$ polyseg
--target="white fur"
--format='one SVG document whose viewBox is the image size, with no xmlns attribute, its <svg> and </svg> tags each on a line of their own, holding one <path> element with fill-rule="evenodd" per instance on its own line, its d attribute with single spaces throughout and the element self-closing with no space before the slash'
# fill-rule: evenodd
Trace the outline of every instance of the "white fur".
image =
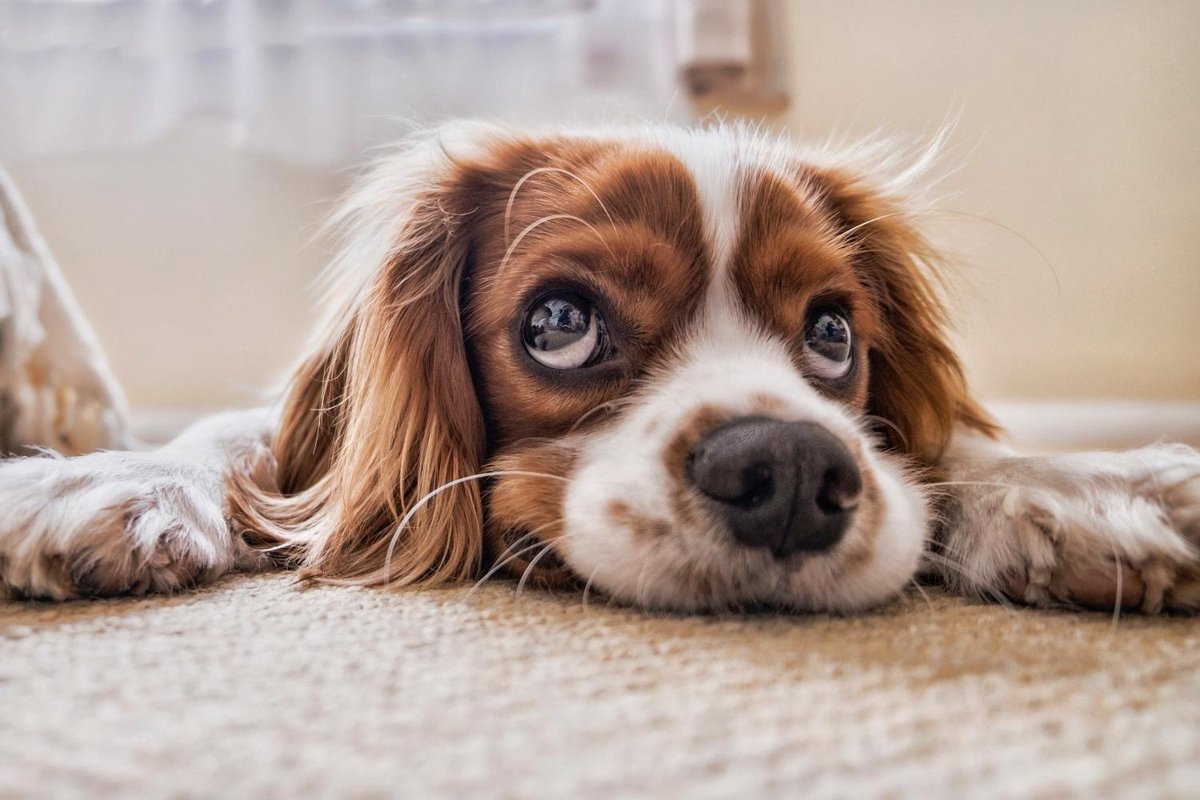
<svg viewBox="0 0 1200 800">
<path fill-rule="evenodd" d="M 895 595 L 913 576 L 922 550 L 927 524 L 922 496 L 893 465 L 872 450 L 872 443 L 842 407 L 820 396 L 798 373 L 783 344 L 762 335 L 728 308 L 701 322 L 675 369 L 652 380 L 652 389 L 633 403 L 615 426 L 589 436 L 564 501 L 565 528 L 570 534 L 559 549 L 567 563 L 596 586 L 621 599 L 652 607 L 695 609 L 760 603 L 799 609 L 856 610 L 875 605 Z M 856 522 L 833 551 L 780 562 L 765 551 L 740 547 L 716 524 L 697 531 L 676 520 L 668 500 L 673 486 L 661 454 L 692 412 L 703 406 L 721 407 L 732 417 L 765 413 L 752 398 L 761 393 L 781 405 L 770 413 L 783 420 L 817 422 L 863 456 L 859 465 L 881 487 L 882 528 L 868 564 L 853 570 L 844 569 L 845 556 L 864 534 Z M 607 512 L 612 501 L 619 501 L 639 516 L 664 522 L 667 536 L 629 528 Z M 708 595 L 690 588 L 693 576 L 703 574 L 714 587 Z"/>
<path fill-rule="evenodd" d="M 666 129 L 680 135 L 667 137 L 664 133 L 663 146 L 680 160 L 691 174 L 698 194 L 713 272 L 710 284 L 719 290 L 724 288 L 728 282 L 728 265 L 737 240 L 741 221 L 740 206 L 740 190 L 745 174 L 741 156 L 733 140 L 721 137 L 699 135 L 695 132 L 677 129 Z"/>
<path fill-rule="evenodd" d="M 151 452 L 101 452 L 77 458 L 46 456 L 0 461 L 0 586 L 22 596 L 60 600 L 94 594 L 165 592 L 211 580 L 232 570 L 264 568 L 268 560 L 232 537 L 224 515 L 225 481 L 231 469 L 247 465 L 262 455 L 275 421 L 265 410 L 221 414 L 198 423 L 167 445 Z"/>
<path fill-rule="evenodd" d="M 1122 593 L 1128 603 L 1153 614 L 1165 606 L 1180 609 L 1200 607 L 1200 588 L 1196 573 L 1200 552 L 1200 453 L 1184 445 L 1157 445 L 1121 453 L 1086 453 L 1024 457 L 976 435 L 959 433 L 944 463 L 954 501 L 949 505 L 943 531 L 944 555 L 932 557 L 931 568 L 960 590 L 980 596 L 1019 589 L 1025 602 L 1040 605 L 1077 601 L 1086 590 L 1098 597 L 1111 596 L 1114 606 Z"/>
</svg>

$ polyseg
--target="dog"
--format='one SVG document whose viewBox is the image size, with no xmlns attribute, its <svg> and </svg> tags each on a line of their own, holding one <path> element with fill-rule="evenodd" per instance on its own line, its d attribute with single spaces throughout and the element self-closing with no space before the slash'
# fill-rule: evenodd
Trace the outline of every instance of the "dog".
<svg viewBox="0 0 1200 800">
<path fill-rule="evenodd" d="M 0 580 L 13 596 L 54 599 L 180 590 L 237 570 L 296 568 L 304 580 L 392 587 L 444 585 L 507 573 L 542 587 L 580 587 L 641 608 L 693 612 L 758 608 L 849 613 L 886 603 L 922 573 L 965 595 L 1047 605 L 1190 611 L 1200 604 L 1200 454 L 1180 444 L 1124 452 L 1022 457 L 1003 443 L 998 426 L 968 390 L 936 283 L 939 255 L 922 235 L 919 184 L 928 158 L 901 168 L 889 147 L 806 148 L 746 126 L 529 131 L 459 122 L 416 136 L 371 168 L 334 221 L 344 243 L 326 275 L 323 321 L 277 407 L 204 419 L 161 449 L 13 459 L 0 463 Z"/>
</svg>

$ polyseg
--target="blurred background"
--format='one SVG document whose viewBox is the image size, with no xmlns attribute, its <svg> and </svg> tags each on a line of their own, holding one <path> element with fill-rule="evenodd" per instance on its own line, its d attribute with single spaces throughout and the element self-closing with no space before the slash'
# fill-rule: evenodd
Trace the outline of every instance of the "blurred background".
<svg viewBox="0 0 1200 800">
<path fill-rule="evenodd" d="M 1058 410 L 1039 419 L 1076 422 L 1091 411 L 1200 427 L 1200 3 L 1036 0 L 984 4 L 928 0 L 119 0 L 0 0 L 0 159 L 19 184 L 136 407 L 144 413 L 250 404 L 292 363 L 313 317 L 309 285 L 328 254 L 313 235 L 364 154 L 417 125 L 460 116 L 525 121 L 703 120 L 713 115 L 752 117 L 801 138 L 853 137 L 879 132 L 920 140 L 952 122 L 940 214 L 927 221 L 957 259 L 953 308 L 971 378 L 982 395 L 1005 406 Z"/>
</svg>

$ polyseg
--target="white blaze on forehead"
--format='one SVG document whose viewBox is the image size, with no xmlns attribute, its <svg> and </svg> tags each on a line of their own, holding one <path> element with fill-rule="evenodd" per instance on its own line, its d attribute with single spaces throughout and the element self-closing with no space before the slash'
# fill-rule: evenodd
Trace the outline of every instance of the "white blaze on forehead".
<svg viewBox="0 0 1200 800">
<path fill-rule="evenodd" d="M 728 274 L 729 264 L 737 241 L 741 218 L 739 199 L 742 170 L 734 140 L 724 137 L 691 134 L 683 136 L 668 143 L 669 148 L 691 174 L 695 183 L 711 260 L 712 272 L 706 305 L 711 309 L 716 304 L 724 304 L 729 281 Z"/>
</svg>

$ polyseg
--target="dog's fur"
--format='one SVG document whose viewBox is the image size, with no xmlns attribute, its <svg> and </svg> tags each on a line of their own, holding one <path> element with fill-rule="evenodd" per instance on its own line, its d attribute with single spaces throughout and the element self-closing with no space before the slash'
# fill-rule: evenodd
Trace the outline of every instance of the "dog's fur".
<svg viewBox="0 0 1200 800">
<path fill-rule="evenodd" d="M 0 466 L 0 580 L 16 595 L 56 598 L 180 588 L 238 568 L 297 567 L 307 579 L 391 586 L 436 585 L 505 570 L 546 586 L 585 585 L 639 606 L 685 610 L 747 607 L 855 611 L 893 598 L 923 568 L 962 593 L 1043 603 L 1189 609 L 1200 605 L 1200 455 L 1184 446 L 1159 446 L 1128 453 L 1021 458 L 997 442 L 998 429 L 968 391 L 930 274 L 938 257 L 918 231 L 914 168 L 896 169 L 888 149 L 810 150 L 740 127 L 525 133 L 483 125 L 454 125 L 418 137 L 373 168 L 338 218 L 346 244 L 330 270 L 324 322 L 277 413 L 234 414 L 207 420 L 160 450 L 12 460 Z M 739 543 L 690 477 L 696 445 L 730 422 L 749 418 L 816 423 L 849 454 L 861 478 L 844 535 L 829 549 L 785 553 Z M 562 295 L 587 298 L 598 358 L 578 368 L 550 368 L 521 336 L 531 304 Z M 831 367 L 806 344 L 806 326 L 822 308 L 837 308 L 853 329 L 845 376 L 821 377 Z"/>
</svg>

